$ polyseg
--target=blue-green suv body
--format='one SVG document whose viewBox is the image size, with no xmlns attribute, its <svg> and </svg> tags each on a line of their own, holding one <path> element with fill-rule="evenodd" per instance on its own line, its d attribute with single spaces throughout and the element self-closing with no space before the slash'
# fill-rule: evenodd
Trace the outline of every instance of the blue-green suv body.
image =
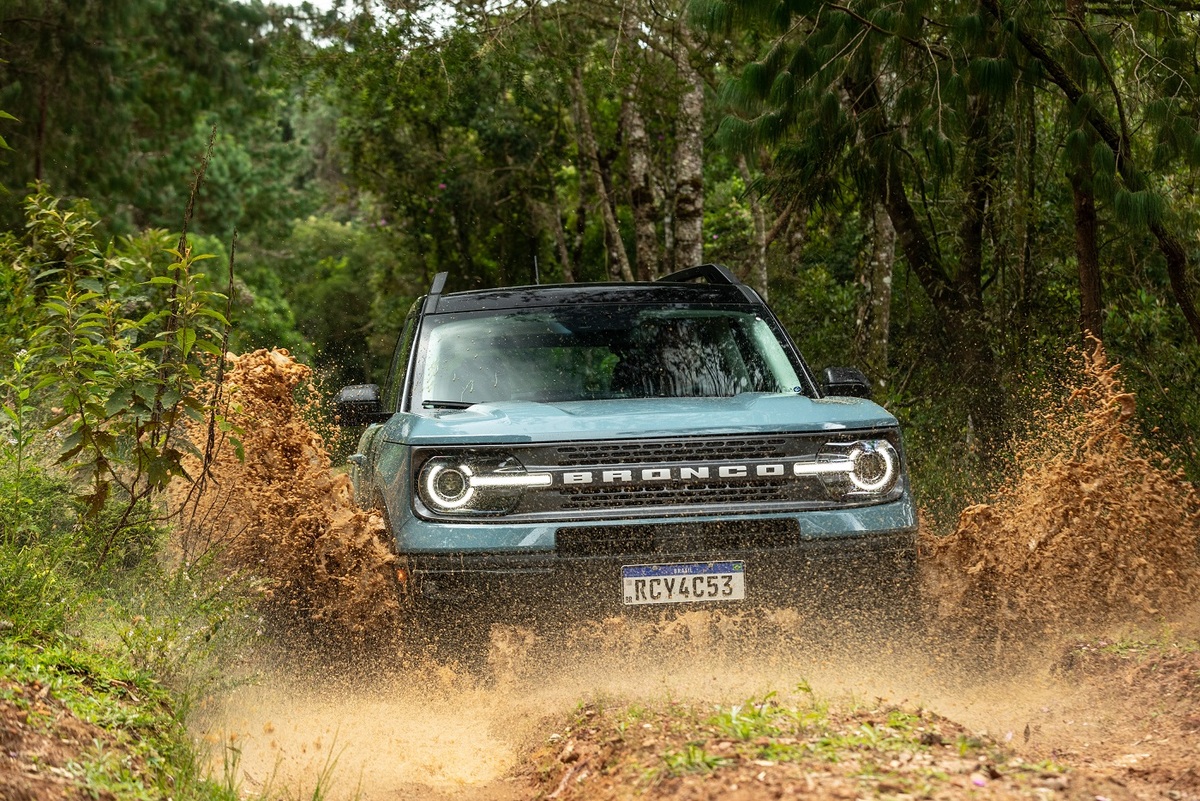
<svg viewBox="0 0 1200 801">
<path fill-rule="evenodd" d="M 404 588 L 419 603 L 445 606 L 491 604 L 536 608 L 567 601 L 597 610 L 687 603 L 773 603 L 830 591 L 903 588 L 912 580 L 916 517 L 897 420 L 863 396 L 870 389 L 857 371 L 831 370 L 818 382 L 759 295 L 711 264 L 652 283 L 541 286 L 442 294 L 443 277 L 409 314 L 387 385 L 346 387 L 337 402 L 344 424 L 367 423 L 351 470 L 359 503 L 383 511 L 401 560 Z"/>
</svg>

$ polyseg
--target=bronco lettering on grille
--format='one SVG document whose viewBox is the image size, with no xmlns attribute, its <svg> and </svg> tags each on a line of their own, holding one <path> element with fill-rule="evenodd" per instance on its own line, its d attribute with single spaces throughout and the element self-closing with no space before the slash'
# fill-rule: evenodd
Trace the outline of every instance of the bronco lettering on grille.
<svg viewBox="0 0 1200 801">
<path fill-rule="evenodd" d="M 715 479 L 745 481 L 768 479 L 780 479 L 799 474 L 794 465 L 804 462 L 810 464 L 812 460 L 790 460 L 755 463 L 726 463 L 707 465 L 680 465 L 640 468 L 552 471 L 554 475 L 554 486 L 602 485 L 632 485 L 671 482 L 684 482 Z"/>
</svg>

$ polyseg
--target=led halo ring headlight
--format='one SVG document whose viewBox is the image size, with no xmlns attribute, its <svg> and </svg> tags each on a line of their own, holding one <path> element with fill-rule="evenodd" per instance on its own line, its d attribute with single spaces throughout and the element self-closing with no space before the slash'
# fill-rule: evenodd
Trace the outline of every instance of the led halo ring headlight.
<svg viewBox="0 0 1200 801">
<path fill-rule="evenodd" d="M 464 464 L 455 465 L 440 461 L 430 462 L 423 472 L 424 494 L 431 504 L 442 511 L 453 511 L 468 506 L 475 494 L 475 488 L 471 482 L 473 472 L 469 466 Z"/>
<path fill-rule="evenodd" d="M 449 514 L 497 514 L 509 511 L 526 489 L 551 486 L 552 476 L 548 473 L 527 473 L 519 464 L 513 465 L 510 460 L 498 459 L 472 460 L 468 457 L 439 456 L 429 460 L 422 469 L 418 480 L 421 500 L 434 512 Z"/>
<path fill-rule="evenodd" d="M 847 456 L 854 467 L 847 474 L 851 483 L 861 492 L 880 493 L 888 491 L 897 479 L 899 462 L 897 454 L 893 446 L 885 440 L 873 440 L 856 443 Z"/>
</svg>

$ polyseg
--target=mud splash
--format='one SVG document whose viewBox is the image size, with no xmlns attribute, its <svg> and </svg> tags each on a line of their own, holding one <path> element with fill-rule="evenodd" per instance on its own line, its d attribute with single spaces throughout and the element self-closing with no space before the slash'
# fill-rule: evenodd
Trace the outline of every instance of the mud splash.
<svg viewBox="0 0 1200 801">
<path fill-rule="evenodd" d="M 492 626 L 484 675 L 417 658 L 389 638 L 401 622 L 381 520 L 354 508 L 347 480 L 331 473 L 328 454 L 293 398 L 310 373 L 281 351 L 260 351 L 231 361 L 228 414 L 246 455 L 240 462 L 232 440 L 222 437 L 212 479 L 194 508 L 180 545 L 264 580 L 278 630 L 322 630 L 376 646 L 370 672 L 309 663 L 308 670 L 261 653 L 260 671 L 201 711 L 197 735 L 211 745 L 216 776 L 229 755 L 242 790 L 269 796 L 351 798 L 527 799 L 530 789 L 509 781 L 527 748 L 583 699 L 615 704 L 685 701 L 726 706 L 799 686 L 852 707 L 861 699 L 922 704 L 1040 759 L 1073 752 L 1083 759 L 1122 760 L 1148 734 L 1111 715 L 1111 687 L 1079 689 L 1078 668 L 1061 667 L 1059 646 L 1046 645 L 1041 663 L 1025 659 L 1010 673 L 975 674 L 961 639 L 951 648 L 915 639 L 856 643 L 824 631 L 801 606 L 755 615 L 693 609 L 651 620 L 617 618 L 579 623 L 549 639 L 516 626 Z M 990 505 L 969 508 L 952 537 L 926 543 L 928 589 L 945 630 L 1014 634 L 1163 614 L 1199 585 L 1196 557 L 1200 510 L 1194 491 L 1160 456 L 1145 451 L 1132 420 L 1133 398 L 1121 389 L 1116 371 L 1099 352 L 1085 362 L 1084 380 L 1067 398 L 1038 415 L 1039 436 L 1015 447 L 1021 474 Z"/>
<path fill-rule="evenodd" d="M 1032 435 L 1012 447 L 1018 475 L 1001 489 L 993 503 L 971 506 L 962 513 L 956 532 L 942 540 L 924 534 L 926 594 L 935 601 L 937 622 L 953 631 L 1012 639 L 1032 634 L 1060 634 L 1121 621 L 1151 620 L 1174 611 L 1191 599 L 1200 583 L 1197 539 L 1200 534 L 1200 504 L 1195 489 L 1165 456 L 1147 449 L 1134 418 L 1136 399 L 1123 388 L 1118 371 L 1098 344 L 1090 355 L 1080 356 L 1080 384 L 1033 416 Z"/>
<path fill-rule="evenodd" d="M 222 398 L 224 422 L 213 442 L 211 467 L 205 476 L 196 458 L 187 465 L 192 474 L 203 478 L 171 498 L 181 521 L 175 536 L 180 557 L 189 561 L 210 558 L 227 570 L 255 581 L 262 589 L 264 611 L 275 629 L 282 632 L 305 631 L 344 645 L 377 644 L 391 639 L 399 630 L 400 612 L 394 577 L 394 557 L 385 544 L 382 518 L 356 508 L 347 476 L 334 473 L 322 438 L 310 427 L 296 398 L 298 387 L 311 378 L 311 369 L 297 362 L 284 350 L 260 350 L 242 356 L 228 355 Z M 208 425 L 198 422 L 187 432 L 193 443 L 205 443 Z"/>
</svg>

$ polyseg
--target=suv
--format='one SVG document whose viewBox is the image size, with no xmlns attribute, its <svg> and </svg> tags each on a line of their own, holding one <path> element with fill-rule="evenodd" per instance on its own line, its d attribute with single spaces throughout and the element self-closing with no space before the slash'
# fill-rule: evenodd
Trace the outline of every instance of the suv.
<svg viewBox="0 0 1200 801">
<path fill-rule="evenodd" d="M 495 611 L 505 601 L 505 615 L 574 603 L 597 612 L 662 605 L 794 602 L 814 590 L 859 593 L 882 588 L 904 592 L 913 585 L 916 519 L 897 419 L 867 398 L 871 389 L 861 371 L 831 367 L 818 382 L 763 298 L 720 265 L 702 265 L 650 282 L 532 286 L 444 293 L 445 272 L 411 309 L 397 344 L 387 385 L 346 386 L 336 398 L 340 424 L 367 426 L 350 461 L 357 501 L 383 513 L 401 559 L 401 587 L 422 610 Z"/>
</svg>

